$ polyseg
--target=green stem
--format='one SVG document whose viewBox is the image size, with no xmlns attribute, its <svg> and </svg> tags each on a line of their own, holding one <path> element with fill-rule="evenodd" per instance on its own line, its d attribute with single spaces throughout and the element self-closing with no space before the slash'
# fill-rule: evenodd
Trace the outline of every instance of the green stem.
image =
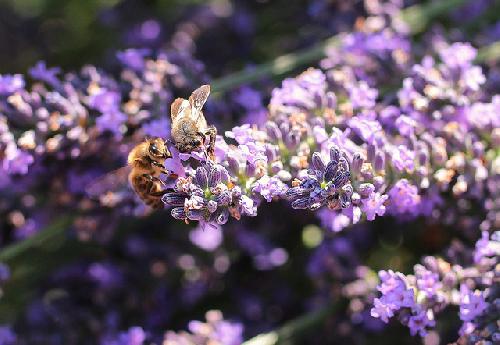
<svg viewBox="0 0 500 345">
<path fill-rule="evenodd" d="M 495 42 L 490 45 L 483 47 L 478 50 L 478 53 L 475 60 L 477 62 L 487 62 L 492 61 L 492 62 L 500 60 L 500 42 Z"/>
<path fill-rule="evenodd" d="M 68 216 L 62 216 L 47 227 L 33 236 L 22 241 L 20 241 L 6 247 L 0 251 L 0 262 L 5 262 L 9 264 L 17 259 L 16 258 L 32 249 L 49 248 L 53 248 L 62 244 L 65 239 L 65 231 L 72 221 L 72 217 Z"/>
<path fill-rule="evenodd" d="M 463 0 L 448 0 L 434 1 L 430 0 L 425 4 L 415 5 L 407 8 L 402 11 L 400 17 L 408 26 L 411 34 L 415 35 L 423 32 L 430 23 L 438 17 L 446 13 L 450 10 L 459 6 L 466 2 Z"/>
<path fill-rule="evenodd" d="M 226 91 L 240 85 L 257 81 L 269 75 L 278 76 L 288 73 L 300 66 L 304 66 L 320 59 L 325 56 L 325 52 L 328 47 L 338 46 L 340 43 L 340 36 L 334 36 L 307 50 L 296 53 L 292 53 L 283 55 L 270 62 L 262 64 L 256 67 L 231 74 L 225 77 L 216 80 L 210 84 L 214 93 Z"/>
<path fill-rule="evenodd" d="M 220 92 L 224 92 L 240 85 L 255 82 L 267 76 L 278 76 L 286 74 L 301 66 L 311 64 L 325 57 L 327 48 L 338 46 L 341 40 L 341 35 L 337 35 L 328 39 L 309 49 L 299 52 L 282 55 L 274 60 L 260 65 L 254 68 L 241 71 L 213 81 L 211 86 L 214 93 Z M 421 33 L 431 21 L 446 13 L 451 9 L 461 5 L 466 0 L 442 0 L 440 1 L 432 1 L 426 4 L 415 5 L 402 10 L 400 17 L 409 27 L 410 34 L 415 35 Z"/>
<path fill-rule="evenodd" d="M 336 303 L 328 305 L 316 310 L 310 312 L 296 319 L 289 322 L 277 330 L 267 333 L 261 334 L 244 342 L 242 345 L 264 345 L 287 344 L 293 344 L 292 339 L 296 340 L 306 335 L 311 328 L 326 321 L 329 317 L 340 310 L 343 303 L 337 301 Z"/>
</svg>

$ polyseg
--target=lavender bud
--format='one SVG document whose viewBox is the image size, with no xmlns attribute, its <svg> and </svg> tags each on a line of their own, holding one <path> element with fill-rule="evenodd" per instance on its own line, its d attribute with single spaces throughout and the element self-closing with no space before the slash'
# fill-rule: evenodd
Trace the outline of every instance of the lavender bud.
<svg viewBox="0 0 500 345">
<path fill-rule="evenodd" d="M 268 144 L 267 146 L 266 144 L 266 149 L 265 153 L 268 161 L 271 162 L 273 162 L 277 160 L 278 156 L 278 151 L 276 146 Z"/>
<path fill-rule="evenodd" d="M 341 155 L 341 153 L 338 147 L 337 146 L 333 146 L 330 150 L 330 162 L 333 162 L 338 163 L 340 159 Z"/>
<path fill-rule="evenodd" d="M 239 173 L 239 162 L 235 157 L 230 154 L 227 156 L 228 167 L 232 174 L 234 175 L 238 175 Z"/>
<path fill-rule="evenodd" d="M 327 92 L 326 95 L 326 106 L 331 109 L 337 108 L 336 107 L 337 103 L 337 99 L 335 94 L 332 92 Z"/>
<path fill-rule="evenodd" d="M 187 197 L 187 195 L 183 193 L 173 192 L 172 193 L 168 193 L 166 194 L 162 197 L 162 201 L 166 204 L 170 206 L 183 206 L 185 201 Z"/>
<path fill-rule="evenodd" d="M 429 162 L 429 154 L 428 150 L 422 149 L 420 149 L 417 153 L 417 154 L 419 165 L 424 166 L 426 166 Z"/>
<path fill-rule="evenodd" d="M 192 209 L 187 211 L 187 218 L 191 220 L 197 221 L 205 219 L 205 211 L 202 209 Z"/>
<path fill-rule="evenodd" d="M 376 147 L 374 145 L 370 144 L 369 143 L 367 150 L 367 159 L 368 161 L 373 162 L 376 154 Z"/>
<path fill-rule="evenodd" d="M 311 164 L 313 169 L 319 171 L 323 172 L 325 169 L 325 164 L 322 159 L 320 154 L 318 152 L 314 152 L 312 156 L 312 160 Z"/>
<path fill-rule="evenodd" d="M 288 149 L 292 150 L 296 148 L 300 142 L 301 135 L 297 132 L 289 132 L 287 136 L 286 134 L 285 141 L 285 145 L 286 145 Z"/>
<path fill-rule="evenodd" d="M 299 198 L 300 198 L 309 194 L 310 190 L 300 187 L 292 187 L 294 188 L 290 188 L 286 191 L 285 195 L 288 199 L 293 200 Z"/>
<path fill-rule="evenodd" d="M 304 198 L 298 199 L 292 202 L 291 206 L 295 209 L 308 209 L 311 204 L 310 199 L 308 197 Z"/>
<path fill-rule="evenodd" d="M 203 189 L 207 188 L 208 186 L 208 181 L 207 170 L 203 167 L 199 167 L 196 169 L 195 176 L 195 183 Z"/>
<path fill-rule="evenodd" d="M 375 156 L 374 167 L 377 172 L 380 172 L 384 170 L 385 166 L 385 153 L 382 151 L 378 151 Z"/>
<path fill-rule="evenodd" d="M 254 162 L 251 162 L 247 161 L 246 166 L 245 172 L 247 176 L 254 176 L 256 172 L 256 166 Z"/>
<path fill-rule="evenodd" d="M 350 172 L 348 171 L 338 171 L 333 180 L 332 181 L 333 184 L 338 188 L 340 188 L 348 182 L 350 178 Z"/>
<path fill-rule="evenodd" d="M 353 156 L 351 167 L 351 172 L 352 170 L 353 175 L 358 175 L 361 169 L 363 162 L 364 164 L 364 159 L 361 153 L 359 152 L 355 152 Z"/>
<path fill-rule="evenodd" d="M 171 210 L 171 214 L 173 218 L 180 220 L 183 220 L 187 218 L 187 216 L 185 211 L 183 207 L 176 207 Z"/>
<path fill-rule="evenodd" d="M 266 131 L 271 141 L 277 142 L 278 141 L 282 139 L 282 135 L 280 130 L 275 122 L 269 121 L 266 124 Z"/>
<path fill-rule="evenodd" d="M 213 166 L 210 170 L 208 176 L 208 186 L 212 188 L 213 187 L 217 186 L 222 180 L 222 174 L 220 170 L 217 166 Z"/>
<path fill-rule="evenodd" d="M 351 195 L 349 195 L 345 193 L 341 193 L 339 197 L 340 203 L 342 208 L 344 209 L 349 207 L 351 203 Z"/>
<path fill-rule="evenodd" d="M 327 181 L 332 181 L 338 169 L 338 161 L 330 161 L 327 165 L 325 170 L 324 179 Z"/>
<path fill-rule="evenodd" d="M 484 155 L 485 145 L 481 142 L 478 141 L 474 143 L 472 148 L 473 154 L 475 158 L 480 158 Z"/>
<path fill-rule="evenodd" d="M 314 101 L 319 109 L 323 107 L 323 98 L 321 94 L 317 91 L 315 91 L 313 95 Z"/>
</svg>

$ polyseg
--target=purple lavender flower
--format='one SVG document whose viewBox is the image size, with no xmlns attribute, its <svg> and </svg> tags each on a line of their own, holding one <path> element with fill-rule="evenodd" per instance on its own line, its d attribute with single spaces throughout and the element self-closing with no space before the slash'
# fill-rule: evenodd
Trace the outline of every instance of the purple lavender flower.
<svg viewBox="0 0 500 345">
<path fill-rule="evenodd" d="M 24 88 L 25 84 L 25 82 L 23 76 L 18 74 L 14 74 L 16 75 L 0 75 L 0 95 L 4 96 L 12 94 Z"/>
<path fill-rule="evenodd" d="M 395 169 L 400 172 L 406 171 L 410 172 L 414 170 L 414 164 L 415 156 L 414 152 L 410 151 L 407 147 L 403 145 L 399 145 L 398 147 L 394 147 L 391 153 L 391 161 Z"/>
<path fill-rule="evenodd" d="M 499 239 L 495 240 L 493 236 L 490 241 L 490 234 L 486 231 L 481 232 L 481 238 L 476 242 L 474 254 L 474 262 L 479 265 L 483 259 L 489 257 L 500 256 L 500 246 Z M 497 234 L 500 232 L 496 232 Z"/>
<path fill-rule="evenodd" d="M 406 179 L 401 179 L 395 183 L 393 187 L 388 192 L 390 202 L 388 210 L 392 214 L 402 214 L 417 215 L 418 211 L 418 206 L 420 202 L 420 196 L 417 187 L 413 185 Z"/>
<path fill-rule="evenodd" d="M 229 178 L 229 174 L 223 166 L 211 162 L 207 162 L 198 168 L 187 178 L 179 178 L 177 181 L 173 191 L 164 195 L 163 200 L 167 205 L 175 207 L 171 211 L 173 218 L 185 220 L 203 221 L 211 223 L 225 224 L 230 216 L 238 219 L 243 215 L 248 215 L 252 216 L 256 215 L 256 205 L 254 201 L 244 194 L 239 186 L 233 186 Z"/>
<path fill-rule="evenodd" d="M 115 135 L 116 137 L 120 137 L 123 133 L 123 125 L 127 119 L 126 115 L 118 111 L 109 111 L 102 115 L 96 119 L 96 127 L 102 132 L 108 131 Z"/>
<path fill-rule="evenodd" d="M 386 323 L 388 323 L 390 318 L 394 317 L 394 311 L 392 306 L 387 304 L 380 299 L 376 298 L 373 303 L 374 303 L 374 305 L 370 313 L 372 317 L 378 318 L 385 322 Z"/>
<path fill-rule="evenodd" d="M 145 66 L 145 59 L 143 59 L 151 53 L 148 49 L 127 49 L 127 50 L 119 52 L 116 55 L 119 61 L 124 65 L 129 68 L 133 70 L 142 71 Z"/>
<path fill-rule="evenodd" d="M 306 209 L 315 210 L 325 205 L 332 209 L 338 209 L 350 207 L 350 199 L 353 191 L 350 182 L 349 164 L 343 153 L 339 149 L 334 147 L 330 151 L 330 161 L 326 164 L 320 154 L 316 152 L 312 154 L 311 166 L 306 175 L 298 184 L 298 185 L 287 190 L 286 195 L 288 199 L 292 202 L 292 207 L 296 209 Z"/>
<path fill-rule="evenodd" d="M 353 108 L 363 108 L 370 109 L 375 105 L 375 101 L 378 95 L 378 91 L 369 87 L 367 83 L 361 80 L 358 85 L 354 85 L 350 88 L 349 93 L 349 97 L 352 104 Z"/>
<path fill-rule="evenodd" d="M 477 290 L 472 292 L 464 283 L 460 287 L 460 295 L 461 299 L 460 306 L 460 311 L 459 315 L 461 320 L 465 322 L 469 322 L 472 321 L 480 315 L 487 309 L 488 305 L 485 301 L 484 297 L 482 292 Z"/>
<path fill-rule="evenodd" d="M 419 290 L 423 291 L 426 295 L 428 299 L 436 296 L 437 292 L 440 288 L 441 284 L 439 280 L 439 275 L 436 273 L 431 271 L 420 265 L 416 265 L 415 268 L 416 283 Z"/>
<path fill-rule="evenodd" d="M 23 175 L 27 174 L 30 165 L 34 163 L 34 159 L 32 155 L 24 151 L 14 147 L 10 147 L 6 152 L 5 156 L 2 162 L 2 169 L 8 174 L 18 174 Z"/>
<path fill-rule="evenodd" d="M 257 180 L 253 185 L 252 192 L 260 194 L 267 202 L 271 202 L 274 198 L 278 198 L 285 194 L 288 188 L 281 180 L 276 177 L 270 177 L 266 175 Z"/>
<path fill-rule="evenodd" d="M 367 199 L 362 199 L 362 203 L 361 210 L 366 214 L 367 220 L 371 221 L 375 219 L 376 215 L 380 216 L 384 215 L 386 210 L 385 203 L 390 196 L 384 195 L 379 194 L 381 193 L 376 192 L 372 192 Z"/>
<path fill-rule="evenodd" d="M 59 67 L 47 68 L 45 61 L 39 61 L 36 65 L 29 70 L 29 73 L 31 77 L 38 80 L 43 81 L 54 87 L 57 87 L 61 84 L 57 76 L 61 71 Z"/>
<path fill-rule="evenodd" d="M 351 128 L 367 143 L 373 145 L 382 140 L 382 128 L 380 123 L 376 120 L 360 116 L 351 118 L 348 123 Z"/>
<path fill-rule="evenodd" d="M 476 57 L 477 50 L 468 43 L 463 43 L 457 42 L 444 49 L 439 50 L 440 57 L 444 63 L 448 66 L 452 68 L 457 68 L 468 67 Z"/>
<path fill-rule="evenodd" d="M 423 337 L 427 334 L 427 327 L 435 327 L 435 322 L 430 316 L 433 312 L 420 308 L 416 308 L 413 313 L 409 318 L 408 322 L 408 326 L 410 330 L 410 335 L 414 335 L 418 334 Z"/>
<path fill-rule="evenodd" d="M 143 345 L 146 339 L 146 334 L 141 327 L 131 327 L 128 331 L 120 333 L 115 337 L 111 337 L 103 340 L 102 345 Z"/>
</svg>

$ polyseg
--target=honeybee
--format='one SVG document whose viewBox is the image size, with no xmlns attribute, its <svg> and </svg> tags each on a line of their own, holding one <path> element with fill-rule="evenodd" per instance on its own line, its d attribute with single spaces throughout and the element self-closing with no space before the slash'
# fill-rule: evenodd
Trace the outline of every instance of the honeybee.
<svg viewBox="0 0 500 345">
<path fill-rule="evenodd" d="M 206 101 L 210 93 L 210 85 L 203 85 L 197 89 L 194 90 L 188 100 L 181 98 L 177 98 L 171 105 L 171 118 L 172 122 L 171 131 L 171 138 L 174 145 L 180 152 L 187 153 L 191 152 L 203 146 L 208 135 L 209 143 L 207 149 L 207 153 L 212 160 L 215 159 L 214 151 L 217 131 L 214 125 L 209 126 L 202 111 L 202 108 Z"/>
<path fill-rule="evenodd" d="M 171 175 L 164 167 L 165 160 L 172 157 L 166 143 L 163 139 L 157 137 L 150 139 L 146 139 L 134 147 L 128 155 L 127 162 L 127 166 L 108 174 L 91 184 L 87 189 L 87 193 L 93 197 L 102 195 L 103 191 L 111 189 L 112 186 L 117 186 L 125 182 L 123 176 L 128 177 L 128 181 L 133 190 L 141 199 L 144 203 L 154 209 L 161 209 L 164 205 L 160 198 L 170 189 L 165 189 L 165 182 L 159 178 L 161 174 Z"/>
</svg>

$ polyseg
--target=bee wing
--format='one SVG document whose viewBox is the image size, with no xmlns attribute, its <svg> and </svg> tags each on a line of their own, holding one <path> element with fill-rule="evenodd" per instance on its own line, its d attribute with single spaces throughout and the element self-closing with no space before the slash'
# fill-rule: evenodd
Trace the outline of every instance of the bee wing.
<svg viewBox="0 0 500 345">
<path fill-rule="evenodd" d="M 125 166 L 120 168 L 98 178 L 87 185 L 85 189 L 87 195 L 92 198 L 95 198 L 108 192 L 113 192 L 117 191 L 121 189 L 128 184 L 128 176 L 131 170 L 131 166 Z"/>
<path fill-rule="evenodd" d="M 182 114 L 190 105 L 189 101 L 186 100 L 182 98 L 178 98 L 174 100 L 174 101 L 171 105 L 171 118 L 173 122 L 176 119 L 178 115 Z"/>
<path fill-rule="evenodd" d="M 207 100 L 209 96 L 210 92 L 210 85 L 202 85 L 202 86 L 195 90 L 193 92 L 189 98 L 189 103 L 193 109 L 200 111 Z"/>
</svg>

